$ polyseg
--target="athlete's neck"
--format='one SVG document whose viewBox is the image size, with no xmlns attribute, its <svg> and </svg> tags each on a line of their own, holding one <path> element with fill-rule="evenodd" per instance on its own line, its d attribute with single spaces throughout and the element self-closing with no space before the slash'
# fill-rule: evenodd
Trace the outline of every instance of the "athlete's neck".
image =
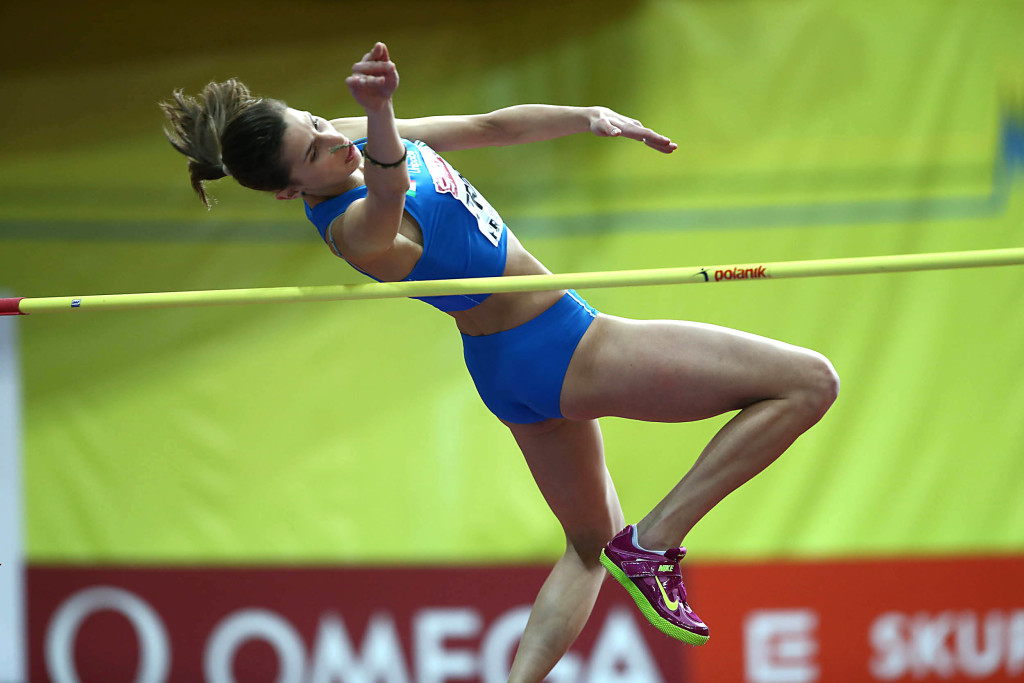
<svg viewBox="0 0 1024 683">
<path fill-rule="evenodd" d="M 330 186 L 316 193 L 308 193 L 305 195 L 306 203 L 312 207 L 320 203 L 341 195 L 352 190 L 365 185 L 365 182 L 362 169 L 362 164 L 359 169 L 355 171 L 342 182 L 332 187 Z"/>
</svg>

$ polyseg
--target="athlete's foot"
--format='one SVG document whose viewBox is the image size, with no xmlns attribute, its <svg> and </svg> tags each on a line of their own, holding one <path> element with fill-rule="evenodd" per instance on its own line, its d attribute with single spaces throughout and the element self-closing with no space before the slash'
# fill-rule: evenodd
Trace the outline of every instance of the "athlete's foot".
<svg viewBox="0 0 1024 683">
<path fill-rule="evenodd" d="M 709 638 L 709 629 L 688 606 L 679 564 L 686 552 L 685 548 L 670 548 L 663 555 L 638 548 L 633 539 L 634 527 L 629 525 L 609 542 L 602 551 L 600 561 L 612 575 L 630 594 L 641 611 L 650 623 L 667 635 L 695 646 L 704 644 Z"/>
</svg>

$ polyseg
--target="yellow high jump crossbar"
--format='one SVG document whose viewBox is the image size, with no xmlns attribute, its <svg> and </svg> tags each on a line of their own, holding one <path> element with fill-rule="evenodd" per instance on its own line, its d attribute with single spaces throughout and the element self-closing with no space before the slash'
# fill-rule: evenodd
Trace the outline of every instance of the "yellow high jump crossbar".
<svg viewBox="0 0 1024 683">
<path fill-rule="evenodd" d="M 380 283 L 215 290 L 28 298 L 0 298 L 0 315 L 21 315 L 93 310 L 119 310 L 220 305 L 352 300 L 576 289 L 653 285 L 725 282 L 971 268 L 1024 264 L 1024 248 L 1003 249 L 831 259 L 635 270 Z"/>
</svg>

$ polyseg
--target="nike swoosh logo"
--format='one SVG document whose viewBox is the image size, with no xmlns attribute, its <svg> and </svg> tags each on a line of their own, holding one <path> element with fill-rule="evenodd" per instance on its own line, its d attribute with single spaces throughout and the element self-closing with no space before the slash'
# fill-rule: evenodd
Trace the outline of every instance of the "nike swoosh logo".
<svg viewBox="0 0 1024 683">
<path fill-rule="evenodd" d="M 679 605 L 679 601 L 674 601 L 670 600 L 662 584 L 659 579 L 655 577 L 659 588 L 663 597 L 666 607 L 671 611 L 675 611 Z"/>
</svg>

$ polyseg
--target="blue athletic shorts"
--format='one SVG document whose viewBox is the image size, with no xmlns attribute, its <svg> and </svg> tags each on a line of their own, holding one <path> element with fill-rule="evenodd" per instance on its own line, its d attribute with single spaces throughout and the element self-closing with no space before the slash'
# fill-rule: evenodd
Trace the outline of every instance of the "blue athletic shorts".
<svg viewBox="0 0 1024 683">
<path fill-rule="evenodd" d="M 462 336 L 466 364 L 482 399 L 489 410 L 504 421 L 520 424 L 535 423 L 546 419 L 563 417 L 560 410 L 560 395 L 566 372 L 576 347 L 598 312 L 574 291 L 570 290 L 550 308 L 533 319 L 515 328 L 486 336 Z"/>
</svg>

